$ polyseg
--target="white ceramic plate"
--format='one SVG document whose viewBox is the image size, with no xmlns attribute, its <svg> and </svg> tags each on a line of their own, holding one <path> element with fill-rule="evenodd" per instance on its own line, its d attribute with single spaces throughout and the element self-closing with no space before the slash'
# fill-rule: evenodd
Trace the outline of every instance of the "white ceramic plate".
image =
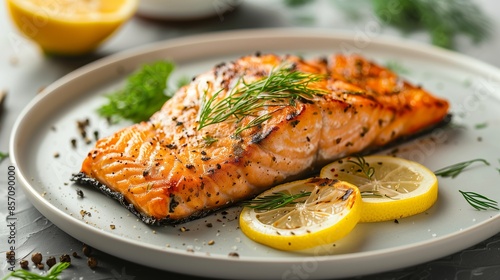
<svg viewBox="0 0 500 280">
<path fill-rule="evenodd" d="M 500 211 L 475 211 L 462 197 L 458 190 L 475 191 L 500 202 L 500 194 L 498 190 L 500 146 L 497 141 L 500 128 L 500 70 L 458 54 L 418 44 L 380 37 L 376 34 L 341 34 L 325 30 L 295 29 L 266 30 L 252 30 L 213 34 L 168 41 L 108 57 L 73 72 L 51 85 L 24 110 L 16 123 L 12 133 L 10 152 L 27 195 L 36 208 L 52 222 L 72 236 L 101 250 L 128 260 L 162 269 L 183 273 L 218 278 L 243 279 L 302 279 L 337 278 L 373 273 L 417 264 L 456 252 L 478 243 L 500 231 Z M 256 51 L 299 54 L 306 56 L 326 55 L 337 52 L 357 52 L 382 64 L 395 63 L 406 70 L 403 75 L 413 82 L 451 101 L 455 125 L 399 146 L 398 155 L 421 162 L 433 170 L 458 162 L 482 157 L 490 162 L 490 166 L 476 164 L 454 179 L 440 179 L 439 200 L 430 210 L 423 214 L 393 222 L 358 225 L 350 235 L 332 246 L 307 252 L 281 252 L 256 244 L 245 237 L 237 227 L 239 209 L 231 209 L 182 225 L 186 230 L 181 230 L 181 226 L 156 228 L 145 225 L 114 201 L 95 190 L 72 185 L 69 180 L 72 174 L 78 172 L 83 159 L 91 147 L 81 140 L 75 122 L 88 118 L 91 122 L 88 131 L 91 139 L 94 130 L 103 136 L 117 130 L 119 126 L 110 126 L 94 112 L 105 101 L 104 94 L 123 85 L 125 76 L 142 64 L 161 59 L 173 60 L 178 66 L 172 80 L 190 76 L 206 71 L 219 62 L 230 60 Z M 76 189 L 83 189 L 84 199 L 77 196 Z M 77 139 L 77 148 L 72 148 L 71 138 Z M 238 258 L 229 255 L 237 252 Z"/>
</svg>

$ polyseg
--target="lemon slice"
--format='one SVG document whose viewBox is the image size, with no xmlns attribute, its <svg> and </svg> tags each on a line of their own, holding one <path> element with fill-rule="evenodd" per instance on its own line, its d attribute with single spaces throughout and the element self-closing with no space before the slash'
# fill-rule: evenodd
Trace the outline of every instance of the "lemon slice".
<svg viewBox="0 0 500 280">
<path fill-rule="evenodd" d="M 363 206 L 360 222 L 375 222 L 399 219 L 421 213 L 428 209 L 436 202 L 438 194 L 438 181 L 433 172 L 421 164 L 401 158 L 377 155 L 362 157 L 350 157 L 335 161 L 325 166 L 320 173 L 321 177 L 343 180 L 358 186 L 362 195 Z"/>
<path fill-rule="evenodd" d="M 18 28 L 23 34 L 34 41 L 46 52 L 67 55 L 78 55 L 92 51 L 134 14 L 138 5 L 138 0 L 87 0 L 83 1 L 67 0 L 48 1 L 44 0 L 6 0 L 11 17 Z"/>
<path fill-rule="evenodd" d="M 353 229 L 360 219 L 360 210 L 361 198 L 358 188 L 348 183 L 322 178 L 310 178 L 279 185 L 266 191 L 252 201 L 260 200 L 261 203 L 252 204 L 254 208 L 256 204 L 261 205 L 267 198 L 278 195 L 290 196 L 305 193 L 305 196 L 294 200 L 293 202 L 274 209 L 260 209 L 244 207 L 240 215 L 240 227 L 243 233 L 256 242 L 281 250 L 300 250 L 331 243 L 345 236 Z"/>
</svg>

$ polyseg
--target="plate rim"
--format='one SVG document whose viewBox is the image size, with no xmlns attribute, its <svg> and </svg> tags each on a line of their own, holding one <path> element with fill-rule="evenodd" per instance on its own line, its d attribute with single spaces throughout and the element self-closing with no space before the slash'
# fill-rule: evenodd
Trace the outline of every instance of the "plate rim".
<svg viewBox="0 0 500 280">
<path fill-rule="evenodd" d="M 209 42 L 219 42 L 237 40 L 247 40 L 251 38 L 269 39 L 274 38 L 321 38 L 354 41 L 352 33 L 320 29 L 298 28 L 272 28 L 270 29 L 255 29 L 212 32 L 200 35 L 194 35 L 152 43 L 117 53 L 97 60 L 79 68 L 63 76 L 48 86 L 38 95 L 25 106 L 15 121 L 10 137 L 9 150 L 12 164 L 17 168 L 19 166 L 16 145 L 19 130 L 26 116 L 39 102 L 52 96 L 57 88 L 71 82 L 75 78 L 97 70 L 102 67 L 124 60 L 177 46 L 197 44 L 203 45 Z M 473 68 L 472 72 L 489 72 L 493 79 L 500 80 L 500 73 L 499 69 L 484 62 L 469 57 L 462 54 L 421 43 L 394 37 L 380 35 L 372 39 L 374 44 L 415 52 L 432 57 L 438 57 L 444 61 L 465 64 Z M 364 259 L 376 255 L 390 255 L 398 251 L 425 246 L 431 246 L 436 243 L 458 239 L 464 235 L 473 235 L 487 224 L 500 224 L 500 215 L 496 214 L 491 218 L 468 228 L 464 230 L 429 240 L 386 249 L 337 255 L 321 256 L 312 256 L 316 261 L 327 262 L 351 259 Z M 191 254 L 180 251 L 171 252 L 155 245 L 132 240 L 124 240 L 118 236 L 98 229 L 90 225 L 82 224 L 92 232 L 120 242 L 124 242 L 132 246 L 143 247 L 157 251 L 162 254 L 168 253 L 176 256 L 180 254 L 189 259 L 195 257 L 223 261 L 253 263 L 260 263 L 264 260 L 272 263 L 293 264 L 297 262 L 289 258 L 271 257 L 264 257 L 258 258 L 241 256 L 237 260 L 215 255 L 208 258 L 204 255 Z M 46 216 L 62 215 L 62 220 L 68 220 L 74 222 L 75 218 L 54 206 L 33 189 L 22 171 L 17 169 L 17 179 L 21 181 L 21 185 L 31 203 Z M 488 232 L 481 234 L 484 240 L 495 233 Z M 463 249 L 476 243 L 471 244 L 464 244 Z M 451 252 L 438 254 L 444 256 Z M 372 273 L 383 271 L 375 269 Z M 144 265 L 148 263 L 137 262 Z M 62 229 L 66 228 L 58 225 Z"/>
</svg>

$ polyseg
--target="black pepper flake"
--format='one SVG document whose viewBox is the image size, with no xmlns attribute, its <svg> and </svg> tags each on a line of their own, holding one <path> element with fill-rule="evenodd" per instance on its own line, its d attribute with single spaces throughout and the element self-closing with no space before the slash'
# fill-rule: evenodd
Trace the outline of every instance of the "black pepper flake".
<svg viewBox="0 0 500 280">
<path fill-rule="evenodd" d="M 76 142 L 77 144 L 76 139 L 73 138 L 69 141 L 71 141 L 71 145 L 74 149 L 75 148 L 77 147 Z"/>
<path fill-rule="evenodd" d="M 168 148 L 171 149 L 176 149 L 177 147 L 177 145 L 172 143 L 165 146 Z"/>
<path fill-rule="evenodd" d="M 399 224 L 399 222 L 396 218 L 394 221 L 394 223 Z"/>
<path fill-rule="evenodd" d="M 213 227 L 213 224 L 212 223 L 208 223 L 207 222 L 206 227 L 211 228 Z"/>
<path fill-rule="evenodd" d="M 77 189 L 76 192 L 78 197 L 83 198 L 84 196 L 84 194 L 82 190 L 81 189 Z"/>
<path fill-rule="evenodd" d="M 336 144 L 339 144 L 341 142 L 342 138 L 338 138 L 335 140 Z"/>
<path fill-rule="evenodd" d="M 230 257 L 234 257 L 238 258 L 239 256 L 239 254 L 235 252 L 231 252 L 227 255 Z"/>
<path fill-rule="evenodd" d="M 194 165 L 192 164 L 187 164 L 184 166 L 188 169 L 193 169 L 194 167 Z"/>
<path fill-rule="evenodd" d="M 207 161 L 210 160 L 210 157 L 204 156 L 200 159 L 203 161 Z"/>
</svg>

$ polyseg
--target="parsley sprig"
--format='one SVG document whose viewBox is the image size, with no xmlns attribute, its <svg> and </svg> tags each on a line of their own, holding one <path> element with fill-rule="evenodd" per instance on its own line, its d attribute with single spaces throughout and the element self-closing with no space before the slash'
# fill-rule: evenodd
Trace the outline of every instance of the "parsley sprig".
<svg viewBox="0 0 500 280">
<path fill-rule="evenodd" d="M 175 67 L 173 63 L 168 61 L 158 61 L 153 63 L 144 65 L 137 71 L 128 77 L 126 84 L 122 89 L 107 95 L 108 103 L 102 106 L 98 109 L 98 113 L 104 117 L 110 118 L 114 123 L 124 119 L 130 120 L 134 122 L 138 122 L 146 120 L 154 113 L 159 110 L 162 106 L 171 96 L 166 92 L 168 79 Z"/>
</svg>

